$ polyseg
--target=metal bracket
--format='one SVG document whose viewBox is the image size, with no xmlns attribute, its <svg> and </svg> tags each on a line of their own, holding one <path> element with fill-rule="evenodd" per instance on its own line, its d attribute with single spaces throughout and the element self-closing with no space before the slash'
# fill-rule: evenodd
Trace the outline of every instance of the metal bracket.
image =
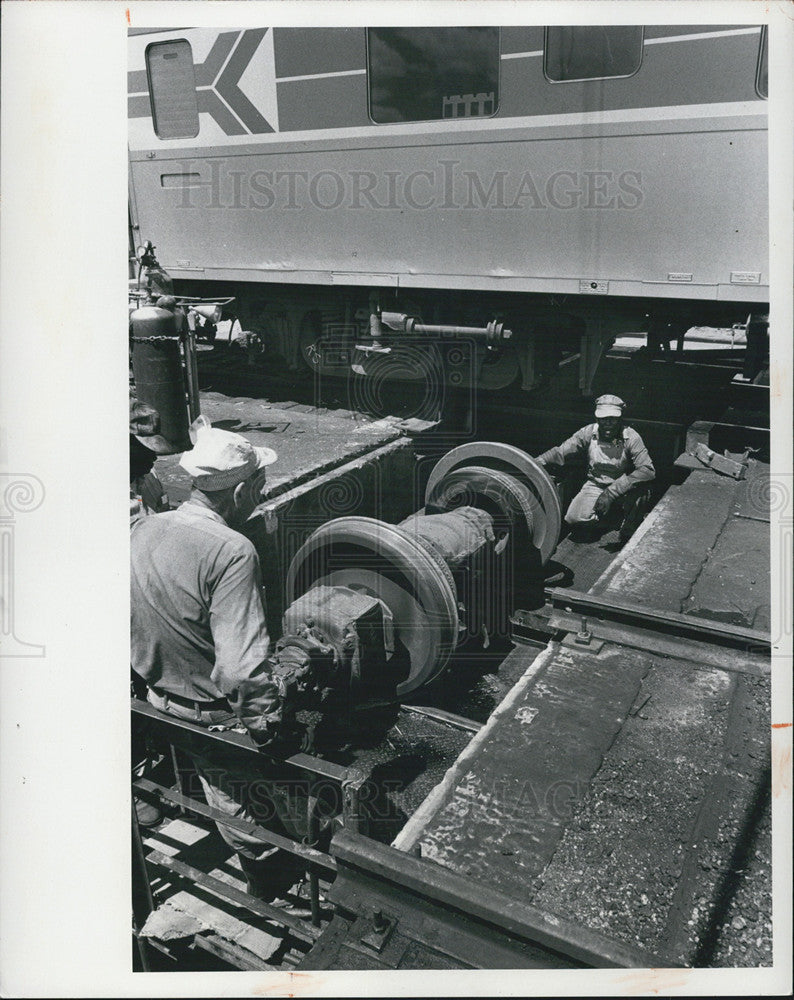
<svg viewBox="0 0 794 1000">
<path fill-rule="evenodd" d="M 583 642 L 575 633 L 569 632 L 561 641 L 561 645 L 577 650 L 595 654 L 599 653 L 605 644 L 605 640 L 596 637 L 591 633 L 589 638 Z"/>
<path fill-rule="evenodd" d="M 523 610 L 518 610 L 510 617 L 511 631 L 511 641 L 518 644 L 527 645 L 545 646 L 555 635 L 555 630 L 550 626 L 549 613 L 545 614 Z"/>
<path fill-rule="evenodd" d="M 592 385 L 595 374 L 603 354 L 610 349 L 615 340 L 614 335 L 603 333 L 600 329 L 596 331 L 588 331 L 581 335 L 580 344 L 579 387 L 583 395 L 590 395 L 592 391 Z"/>
<path fill-rule="evenodd" d="M 537 381 L 535 367 L 536 356 L 535 343 L 535 337 L 534 333 L 530 333 L 517 345 L 521 377 L 521 389 L 527 391 L 534 388 Z"/>
<path fill-rule="evenodd" d="M 378 344 L 355 344 L 355 350 L 364 354 L 373 355 L 384 355 L 392 353 L 392 348 Z"/>
<path fill-rule="evenodd" d="M 690 453 L 706 467 L 717 473 L 728 476 L 737 480 L 741 480 L 745 478 L 748 465 L 747 459 L 749 451 L 742 461 L 737 461 L 725 455 L 719 455 L 700 441 Z"/>
<path fill-rule="evenodd" d="M 382 951 L 396 925 L 396 919 L 386 917 L 381 910 L 374 910 L 370 922 L 370 930 L 363 934 L 360 939 L 361 943 L 373 949 L 378 952 Z"/>
<path fill-rule="evenodd" d="M 575 633 L 571 632 L 563 638 L 563 644 L 576 648 L 585 649 L 590 652 L 599 653 L 604 644 L 604 641 L 595 637 L 590 628 L 586 617 L 582 616 L 579 630 Z"/>
</svg>

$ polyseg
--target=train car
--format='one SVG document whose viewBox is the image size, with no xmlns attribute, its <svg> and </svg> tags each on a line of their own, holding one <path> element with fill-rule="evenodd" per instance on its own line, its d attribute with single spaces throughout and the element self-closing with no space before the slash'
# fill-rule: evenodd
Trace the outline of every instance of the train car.
<svg viewBox="0 0 794 1000">
<path fill-rule="evenodd" d="M 650 336 L 674 336 L 694 325 L 731 325 L 768 308 L 767 110 L 766 29 L 759 26 L 617 26 L 548 27 L 137 29 L 129 37 L 130 221 L 133 245 L 150 239 L 181 295 L 233 297 L 251 349 L 279 355 L 287 366 L 326 373 L 367 372 L 387 361 L 406 378 L 416 372 L 411 337 L 424 330 L 475 330 L 477 363 L 459 378 L 493 391 L 514 384 L 529 390 L 565 354 L 580 353 L 579 385 L 587 393 L 602 350 L 621 332 L 646 329 Z"/>
</svg>

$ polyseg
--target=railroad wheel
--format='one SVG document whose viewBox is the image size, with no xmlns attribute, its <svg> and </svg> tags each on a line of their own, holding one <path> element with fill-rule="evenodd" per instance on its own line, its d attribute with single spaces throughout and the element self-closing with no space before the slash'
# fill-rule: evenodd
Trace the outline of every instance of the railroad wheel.
<svg viewBox="0 0 794 1000">
<path fill-rule="evenodd" d="M 458 640 L 459 624 L 455 585 L 449 569 L 441 558 L 404 530 L 371 518 L 345 517 L 329 521 L 312 534 L 293 558 L 287 575 L 286 598 L 288 604 L 304 594 L 314 585 L 344 586 L 363 591 L 380 598 L 393 615 L 395 639 L 408 651 L 409 675 L 397 684 L 397 696 L 404 697 L 442 673 Z"/>
<path fill-rule="evenodd" d="M 505 388 L 513 383 L 519 375 L 520 369 L 518 354 L 514 347 L 508 344 L 503 346 L 497 350 L 487 351 L 480 367 L 477 387 L 490 391 L 494 391 Z"/>
<path fill-rule="evenodd" d="M 465 497 L 467 491 L 484 490 L 483 496 L 501 502 L 503 511 L 514 517 L 519 510 L 524 519 L 533 545 L 538 549 L 542 563 L 547 562 L 558 542 L 562 521 L 562 511 L 556 487 L 544 469 L 523 451 L 512 446 L 494 442 L 474 442 L 454 448 L 438 462 L 432 471 L 426 488 L 425 501 L 427 506 L 445 509 L 465 503 L 477 505 L 475 498 L 456 500 L 456 496 Z M 487 476 L 487 472 L 503 474 L 513 480 L 512 485 L 500 476 Z"/>
<path fill-rule="evenodd" d="M 513 539 L 523 537 L 531 543 L 534 538 L 534 525 L 544 519 L 545 515 L 534 493 L 514 475 L 484 466 L 466 465 L 448 472 L 438 483 L 431 494 L 426 497 L 426 514 L 447 512 L 463 506 L 470 506 L 484 510 L 494 516 L 494 530 L 498 535 L 508 533 Z"/>
</svg>

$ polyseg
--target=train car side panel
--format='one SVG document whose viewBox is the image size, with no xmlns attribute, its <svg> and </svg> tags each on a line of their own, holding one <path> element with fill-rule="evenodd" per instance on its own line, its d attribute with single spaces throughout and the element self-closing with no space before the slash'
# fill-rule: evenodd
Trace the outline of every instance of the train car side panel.
<svg viewBox="0 0 794 1000">
<path fill-rule="evenodd" d="M 396 275 L 411 286 L 579 293 L 580 282 L 607 281 L 610 294 L 635 295 L 664 294 L 657 286 L 674 285 L 677 296 L 714 299 L 736 273 L 755 275 L 754 284 L 742 285 L 742 294 L 760 292 L 766 282 L 766 133 L 755 129 L 705 130 L 701 119 L 696 130 L 689 122 L 678 123 L 677 130 L 654 135 L 616 135 L 582 143 L 569 138 L 533 139 L 531 129 L 520 130 L 521 137 L 450 145 L 428 135 L 425 144 L 374 149 L 311 149 L 170 160 L 136 160 L 131 164 L 143 233 L 156 233 L 161 262 L 174 273 L 200 271 L 204 278 L 332 283 L 340 275 Z"/>
</svg>

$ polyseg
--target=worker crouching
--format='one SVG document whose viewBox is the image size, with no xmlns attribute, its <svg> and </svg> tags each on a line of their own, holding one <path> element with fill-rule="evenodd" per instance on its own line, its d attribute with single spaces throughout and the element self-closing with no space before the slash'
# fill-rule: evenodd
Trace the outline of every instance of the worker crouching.
<svg viewBox="0 0 794 1000">
<path fill-rule="evenodd" d="M 299 679 L 272 670 L 259 560 L 254 545 L 238 531 L 258 501 L 266 467 L 278 457 L 271 449 L 254 447 L 242 436 L 213 427 L 201 416 L 191 429 L 194 448 L 183 454 L 179 464 L 193 477 L 190 497 L 176 510 L 138 520 L 131 528 L 131 652 L 133 669 L 147 682 L 149 702 L 161 711 L 207 728 L 228 729 L 244 727 L 259 746 L 274 746 L 288 729 L 295 686 Z M 208 750 L 204 739 L 183 745 L 192 760 L 211 808 L 300 841 L 306 834 L 305 810 L 295 808 L 279 766 L 264 757 L 246 770 L 239 757 L 222 745 Z M 280 857 L 277 865 L 265 863 L 277 852 L 259 840 L 219 824 L 220 835 L 239 855 L 250 893 L 263 896 L 269 892 L 274 867 L 289 867 L 291 857 Z"/>
<path fill-rule="evenodd" d="M 586 536 L 607 527 L 614 519 L 620 522 L 620 542 L 625 542 L 637 527 L 644 515 L 648 492 L 645 485 L 655 478 L 655 470 L 644 442 L 637 432 L 623 423 L 624 402 L 617 396 L 608 394 L 597 398 L 595 412 L 596 422 L 586 425 L 561 444 L 538 456 L 537 461 L 544 465 L 564 465 L 567 459 L 587 455 L 587 473 L 585 483 L 571 502 L 565 516 L 566 523 L 571 527 L 572 535 Z"/>
</svg>

